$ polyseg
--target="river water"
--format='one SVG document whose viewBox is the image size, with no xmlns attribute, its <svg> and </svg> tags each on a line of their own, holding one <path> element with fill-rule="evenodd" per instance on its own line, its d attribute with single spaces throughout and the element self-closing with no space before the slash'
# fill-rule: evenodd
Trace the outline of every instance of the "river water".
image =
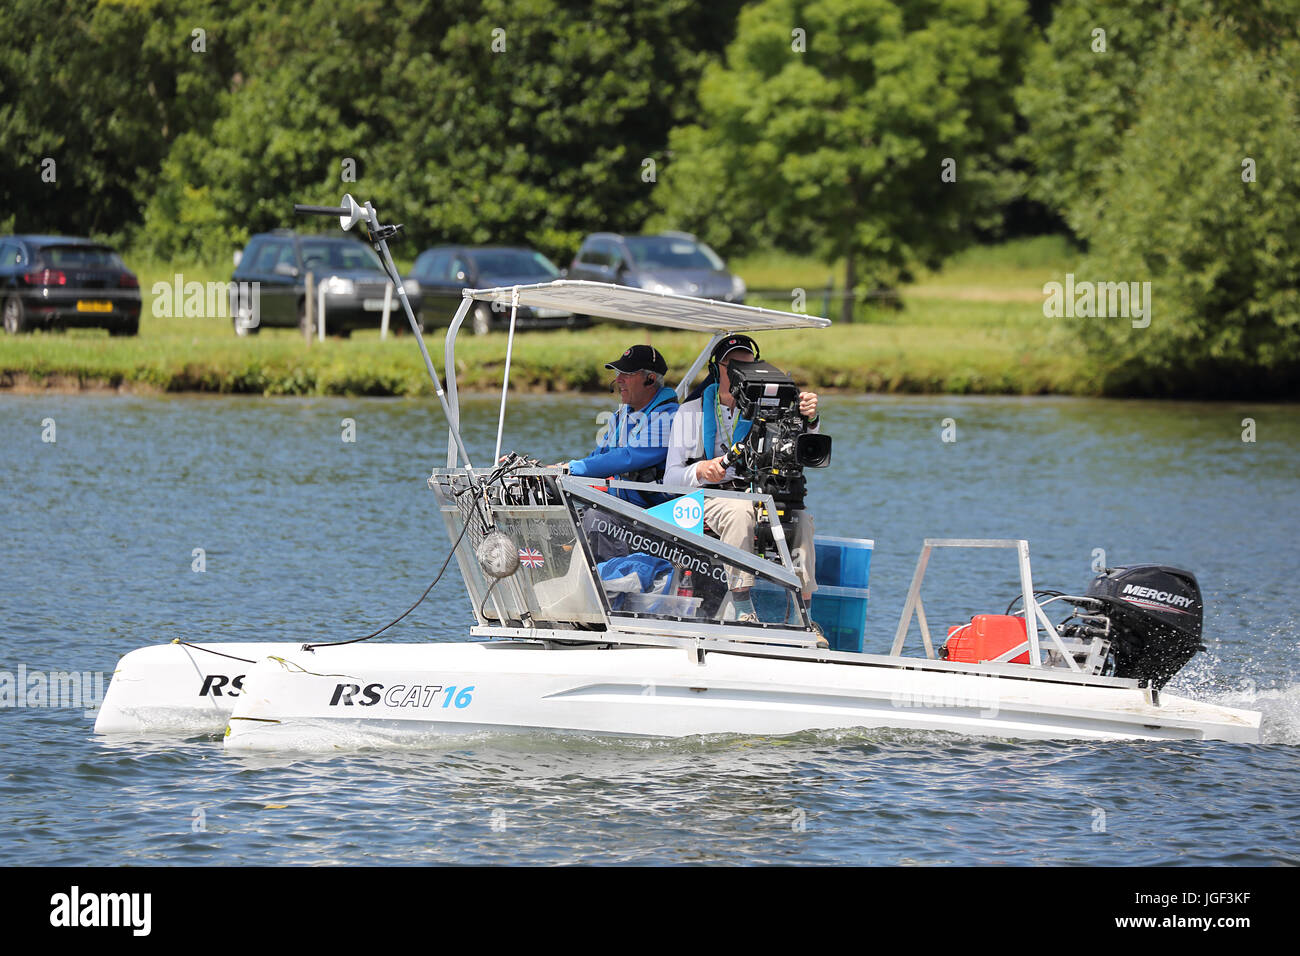
<svg viewBox="0 0 1300 956">
<path fill-rule="evenodd" d="M 1300 562 L 1300 418 L 1293 407 L 1045 399 L 826 396 L 823 427 L 835 440 L 833 467 L 811 474 L 809 503 L 821 533 L 874 538 L 867 650 L 887 649 L 923 537 L 1028 537 L 1038 587 L 1085 588 L 1099 548 L 1110 565 L 1156 561 L 1194 570 L 1206 595 L 1206 652 L 1172 681 L 1170 691 L 1264 712 L 1261 744 L 1013 742 L 914 732 L 807 733 L 772 740 L 735 737 L 633 742 L 532 735 L 457 739 L 436 750 L 376 750 L 276 757 L 227 756 L 216 737 L 129 742 L 93 736 L 91 714 L 68 707 L 0 706 L 0 830 L 8 864 L 569 863 L 1135 864 L 1300 863 L 1300 607 L 1294 582 Z M 163 641 L 335 639 L 365 634 L 403 612 L 425 588 L 449 547 L 423 479 L 445 453 L 446 433 L 433 400 L 228 398 L 42 394 L 0 396 L 0 469 L 6 509 L 0 555 L 0 671 L 110 673 L 123 652 Z M 942 554 L 926 576 L 928 615 L 935 629 L 1005 607 L 1018 588 L 1012 553 Z M 604 397 L 513 396 L 504 445 L 549 461 L 583 455 L 593 444 Z M 393 640 L 464 639 L 472 616 L 459 578 L 447 577 L 412 616 L 388 633 Z M 494 399 L 465 401 L 470 452 L 489 459 L 496 427 Z"/>
</svg>

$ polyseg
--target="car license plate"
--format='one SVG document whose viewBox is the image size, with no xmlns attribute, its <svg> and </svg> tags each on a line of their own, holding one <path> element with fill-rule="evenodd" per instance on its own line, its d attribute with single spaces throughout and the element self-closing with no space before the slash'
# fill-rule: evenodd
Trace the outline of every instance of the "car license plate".
<svg viewBox="0 0 1300 956">
<path fill-rule="evenodd" d="M 92 312 L 103 313 L 112 311 L 112 305 L 110 301 L 96 300 L 78 300 L 76 303 L 76 309 L 80 312 Z"/>
<path fill-rule="evenodd" d="M 385 301 L 381 298 L 368 298 L 363 300 L 362 306 L 365 311 L 382 311 Z"/>
</svg>

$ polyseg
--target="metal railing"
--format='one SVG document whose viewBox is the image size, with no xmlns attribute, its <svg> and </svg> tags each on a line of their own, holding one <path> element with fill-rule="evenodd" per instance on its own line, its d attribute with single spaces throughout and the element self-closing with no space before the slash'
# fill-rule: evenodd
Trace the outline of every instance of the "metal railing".
<svg viewBox="0 0 1300 956">
<path fill-rule="evenodd" d="M 812 311 L 824 318 L 832 318 L 840 313 L 838 307 L 846 298 L 857 304 L 861 302 L 883 302 L 896 303 L 901 301 L 901 294 L 896 290 L 875 290 L 860 293 L 852 290 L 835 289 L 832 283 L 823 288 L 806 290 L 791 288 L 772 289 L 766 288 L 749 288 L 746 294 L 746 303 L 757 304 L 759 300 L 771 303 L 780 303 L 781 308 L 806 314 Z M 805 292 L 803 308 L 797 308 L 797 291 Z M 813 310 L 809 304 L 816 300 L 820 311 Z M 832 314 L 832 303 L 838 306 Z"/>
<path fill-rule="evenodd" d="M 1027 648 L 1031 667 L 1043 667 L 1038 629 L 1041 623 L 1047 636 L 1056 646 L 1068 669 L 1078 673 L 1082 670 L 1035 598 L 1030 564 L 1028 540 L 1021 539 L 928 539 L 924 542 L 902 612 L 890 655 L 901 656 L 913 617 L 917 618 L 926 655 L 931 661 L 937 657 L 929 629 L 920 592 L 933 548 L 1007 548 L 1016 550 L 1025 612 L 1026 641 L 1001 655 L 998 660 L 1009 659 Z"/>
</svg>

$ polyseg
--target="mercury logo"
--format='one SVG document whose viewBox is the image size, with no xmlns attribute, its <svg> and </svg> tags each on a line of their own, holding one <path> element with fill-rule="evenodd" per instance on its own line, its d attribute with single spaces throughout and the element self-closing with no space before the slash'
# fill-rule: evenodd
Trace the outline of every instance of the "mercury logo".
<svg viewBox="0 0 1300 956">
<path fill-rule="evenodd" d="M 73 885 L 69 893 L 58 893 L 51 897 L 50 924 L 55 927 L 131 927 L 135 936 L 148 936 L 151 930 L 151 893 L 81 893 L 78 886 Z"/>
<path fill-rule="evenodd" d="M 1191 606 L 1194 602 L 1193 598 L 1158 590 L 1144 586 L 1126 585 L 1121 593 L 1127 595 L 1163 602 L 1185 608 Z"/>
</svg>

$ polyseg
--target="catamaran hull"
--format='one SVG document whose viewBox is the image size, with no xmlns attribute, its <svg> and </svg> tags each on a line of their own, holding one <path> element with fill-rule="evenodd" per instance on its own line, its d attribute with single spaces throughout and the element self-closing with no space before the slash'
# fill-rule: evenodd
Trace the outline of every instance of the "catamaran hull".
<svg viewBox="0 0 1300 956">
<path fill-rule="evenodd" d="M 95 732 L 103 734 L 136 734 L 221 733 L 226 726 L 254 662 L 295 653 L 302 645 L 282 643 L 228 643 L 193 645 L 173 643 L 134 650 L 122 657 L 114 672 L 96 719 Z"/>
<path fill-rule="evenodd" d="M 775 735 L 835 728 L 901 728 L 1022 739 L 1258 741 L 1260 715 L 1166 695 L 1154 706 L 1140 689 L 1086 686 L 907 668 L 791 660 L 713 652 L 703 658 L 676 648 L 549 649 L 524 643 L 353 646 L 277 655 L 251 667 L 230 716 L 224 744 L 237 751 L 320 750 L 391 744 L 434 745 L 449 735 L 540 730 L 595 735 L 674 737 L 714 734 Z"/>
</svg>

